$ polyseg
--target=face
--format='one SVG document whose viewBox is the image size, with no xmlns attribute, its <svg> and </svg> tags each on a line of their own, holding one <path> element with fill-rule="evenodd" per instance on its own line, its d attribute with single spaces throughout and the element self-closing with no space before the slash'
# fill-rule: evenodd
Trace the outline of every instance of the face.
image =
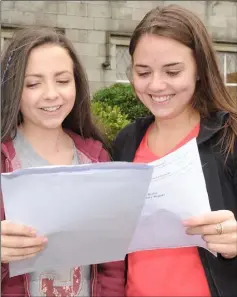
<svg viewBox="0 0 237 297">
<path fill-rule="evenodd" d="M 76 94 L 76 90 L 73 69 L 73 62 L 68 53 L 65 49 L 57 45 L 47 44 L 36 48 L 31 51 L 27 64 L 21 101 L 21 110 L 24 120 L 24 126 L 28 125 L 40 127 L 46 129 L 56 129 L 61 127 L 62 123 L 72 109 L 74 105 Z"/>
<path fill-rule="evenodd" d="M 153 35 L 144 35 L 139 41 L 136 47 L 133 57 L 133 67 L 132 71 L 133 75 L 133 82 L 136 93 L 141 102 L 147 107 L 156 118 L 165 119 L 173 118 L 191 107 L 191 102 L 194 92 L 197 78 L 196 69 L 196 64 L 191 49 L 180 43 L 172 39 Z"/>
</svg>

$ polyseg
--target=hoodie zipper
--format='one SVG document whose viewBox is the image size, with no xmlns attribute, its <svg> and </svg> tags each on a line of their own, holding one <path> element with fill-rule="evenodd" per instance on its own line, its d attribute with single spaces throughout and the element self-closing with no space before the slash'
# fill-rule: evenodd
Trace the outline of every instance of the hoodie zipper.
<svg viewBox="0 0 237 297">
<path fill-rule="evenodd" d="M 11 172 L 12 170 L 11 171 L 12 167 L 11 169 L 11 164 L 9 160 L 7 159 L 5 160 L 6 168 L 6 172 Z"/>
<path fill-rule="evenodd" d="M 214 284 L 219 297 L 223 297 L 223 295 L 220 291 L 218 287 L 214 277 L 213 276 L 212 269 L 209 267 L 208 267 L 210 274 Z"/>
<path fill-rule="evenodd" d="M 95 291 L 95 287 L 97 279 L 97 269 L 96 265 L 92 265 L 92 273 L 91 277 L 92 281 L 91 286 L 91 296 L 95 297 L 96 296 L 95 293 L 96 289 Z"/>
<path fill-rule="evenodd" d="M 26 297 L 30 297 L 31 295 L 30 296 L 29 283 L 29 278 L 28 274 L 25 274 L 24 277 L 24 285 L 26 293 L 27 294 Z"/>
<path fill-rule="evenodd" d="M 213 285 L 214 289 L 218 295 L 218 297 L 224 297 L 223 293 L 219 289 L 214 276 L 211 268 L 209 264 L 208 258 L 206 256 L 205 251 L 202 250 L 198 248 L 200 257 L 203 267 L 203 268 L 206 273 L 206 277 L 209 284 L 208 278 L 209 279 L 211 279 L 212 283 L 212 287 Z M 209 286 L 211 289 L 210 283 Z"/>
</svg>

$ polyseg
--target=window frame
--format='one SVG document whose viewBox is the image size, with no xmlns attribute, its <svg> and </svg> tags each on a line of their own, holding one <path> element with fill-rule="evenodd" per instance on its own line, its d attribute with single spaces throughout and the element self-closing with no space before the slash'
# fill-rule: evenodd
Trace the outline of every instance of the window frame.
<svg viewBox="0 0 237 297">
<path fill-rule="evenodd" d="M 119 46 L 125 46 L 129 47 L 130 39 L 132 35 L 133 34 L 125 32 L 107 31 L 106 34 L 106 54 L 105 61 L 102 65 L 103 69 L 106 70 L 113 70 L 117 71 L 116 64 L 116 47 Z M 130 81 L 128 80 L 122 80 L 116 79 L 115 82 L 118 83 L 130 83 Z"/>
<path fill-rule="evenodd" d="M 237 43 L 220 43 L 214 42 L 214 47 L 217 53 L 218 52 L 225 53 L 224 56 L 223 73 L 223 77 L 225 86 L 230 87 L 235 87 L 237 86 L 237 82 L 235 83 L 228 83 L 227 80 L 227 58 L 226 54 L 231 53 L 235 53 L 237 56 Z"/>
<path fill-rule="evenodd" d="M 5 26 L 1 26 L 1 53 L 4 49 L 4 44 L 6 39 L 11 39 L 14 33 L 17 28 L 12 27 L 8 26 L 7 27 Z"/>
</svg>

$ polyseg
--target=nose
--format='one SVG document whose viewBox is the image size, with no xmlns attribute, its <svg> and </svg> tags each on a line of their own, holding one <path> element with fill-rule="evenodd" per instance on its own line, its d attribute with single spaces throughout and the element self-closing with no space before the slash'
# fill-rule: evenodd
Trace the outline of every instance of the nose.
<svg viewBox="0 0 237 297">
<path fill-rule="evenodd" d="M 45 88 L 44 97 L 44 99 L 49 100 L 54 100 L 58 98 L 58 94 L 56 86 L 52 83 L 48 83 Z"/>
<path fill-rule="evenodd" d="M 162 75 L 154 74 L 153 74 L 149 83 L 149 90 L 152 92 L 157 92 L 164 91 L 166 88 L 166 84 L 165 80 L 160 76 Z"/>
</svg>

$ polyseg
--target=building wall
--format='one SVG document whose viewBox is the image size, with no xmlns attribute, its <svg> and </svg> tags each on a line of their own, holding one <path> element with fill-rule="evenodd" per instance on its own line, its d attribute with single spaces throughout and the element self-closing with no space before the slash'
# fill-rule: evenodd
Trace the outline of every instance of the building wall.
<svg viewBox="0 0 237 297">
<path fill-rule="evenodd" d="M 2 44 L 10 38 L 15 27 L 38 25 L 43 26 L 50 26 L 62 28 L 73 43 L 86 69 L 92 91 L 121 80 L 126 80 L 125 73 L 126 68 L 129 63 L 128 46 L 130 34 L 138 23 L 148 11 L 158 5 L 179 4 L 195 12 L 203 21 L 215 42 L 218 42 L 218 49 L 223 53 L 220 59 L 224 61 L 224 52 L 237 53 L 237 5 L 236 1 L 1 1 L 2 36 Z M 231 61 L 236 61 L 236 54 L 232 56 Z"/>
</svg>

